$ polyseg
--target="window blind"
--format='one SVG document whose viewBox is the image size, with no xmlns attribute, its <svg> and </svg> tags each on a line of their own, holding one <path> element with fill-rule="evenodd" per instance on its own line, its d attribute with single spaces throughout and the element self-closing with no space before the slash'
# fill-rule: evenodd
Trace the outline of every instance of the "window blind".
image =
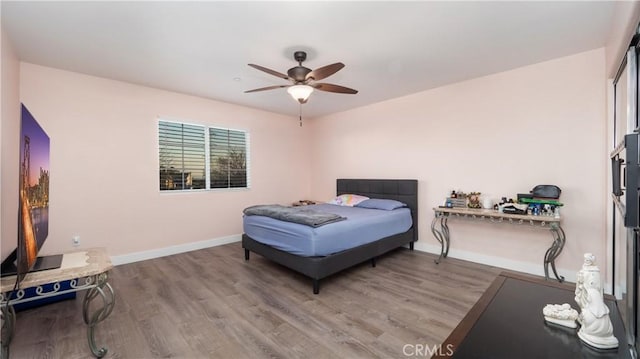
<svg viewBox="0 0 640 359">
<path fill-rule="evenodd" d="M 210 188 L 249 188 L 248 163 L 248 134 L 243 131 L 211 127 L 209 131 L 210 176 Z"/>
<path fill-rule="evenodd" d="M 205 139 L 205 127 L 201 126 L 173 122 L 159 121 L 159 152 L 160 190 L 204 189 L 206 184 Z"/>
<path fill-rule="evenodd" d="M 249 188 L 249 135 L 246 131 L 189 124 L 184 123 L 159 120 L 158 124 L 159 148 L 159 182 L 161 191 L 170 190 L 211 189 L 222 188 Z"/>
</svg>

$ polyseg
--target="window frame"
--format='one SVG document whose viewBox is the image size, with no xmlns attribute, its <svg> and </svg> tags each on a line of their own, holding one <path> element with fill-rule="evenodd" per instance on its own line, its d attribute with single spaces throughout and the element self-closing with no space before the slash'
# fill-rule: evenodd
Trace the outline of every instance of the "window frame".
<svg viewBox="0 0 640 359">
<path fill-rule="evenodd" d="M 192 122 L 176 119 L 170 119 L 166 117 L 158 117 L 156 123 L 156 135 L 157 145 L 156 154 L 157 158 L 156 173 L 159 175 L 156 178 L 156 184 L 158 192 L 162 194 L 177 193 L 189 193 L 219 191 L 243 191 L 251 189 L 250 132 L 245 129 L 240 129 Z M 204 160 L 205 186 L 204 188 L 191 189 L 187 188 L 179 189 L 161 189 L 159 173 L 161 159 L 160 130 L 160 126 L 162 122 L 168 123 L 192 126 L 202 127 L 204 131 L 204 140 L 205 156 Z M 211 188 L 210 137 L 211 129 L 240 132 L 244 133 L 244 143 L 245 161 L 246 173 L 245 175 L 246 187 L 231 187 L 229 183 L 227 187 L 219 187 Z"/>
</svg>

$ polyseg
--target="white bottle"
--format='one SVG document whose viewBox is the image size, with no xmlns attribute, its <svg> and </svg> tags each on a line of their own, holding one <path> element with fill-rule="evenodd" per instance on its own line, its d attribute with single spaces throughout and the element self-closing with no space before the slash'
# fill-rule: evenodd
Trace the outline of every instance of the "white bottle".
<svg viewBox="0 0 640 359">
<path fill-rule="evenodd" d="M 493 202 L 491 198 L 487 196 L 482 198 L 482 205 L 484 209 L 492 209 L 493 207 Z"/>
</svg>

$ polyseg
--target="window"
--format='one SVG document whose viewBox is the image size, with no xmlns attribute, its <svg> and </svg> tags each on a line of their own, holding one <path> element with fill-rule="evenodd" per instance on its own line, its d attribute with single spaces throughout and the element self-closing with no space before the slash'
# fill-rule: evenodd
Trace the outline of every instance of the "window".
<svg viewBox="0 0 640 359">
<path fill-rule="evenodd" d="M 203 126 L 191 125 L 180 123 L 159 121 L 159 150 L 160 190 L 169 190 L 204 189 L 206 184 L 205 151 L 205 129 Z"/>
<path fill-rule="evenodd" d="M 241 131 L 217 128 L 209 128 L 210 170 L 210 178 L 211 188 L 242 188 L 247 187 L 246 133 Z"/>
<path fill-rule="evenodd" d="M 159 183 L 161 191 L 170 190 L 216 189 L 225 188 L 249 188 L 248 159 L 249 138 L 248 133 L 244 131 L 165 121 L 160 120 L 158 128 L 159 144 Z"/>
</svg>

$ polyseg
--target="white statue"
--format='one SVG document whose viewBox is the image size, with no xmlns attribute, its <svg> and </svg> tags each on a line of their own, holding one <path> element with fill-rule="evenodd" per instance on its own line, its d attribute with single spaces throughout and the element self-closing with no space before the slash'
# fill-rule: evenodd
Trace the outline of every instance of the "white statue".
<svg viewBox="0 0 640 359">
<path fill-rule="evenodd" d="M 609 315 L 609 310 L 603 300 L 603 291 L 601 281 L 599 268 L 595 265 L 595 256 L 589 252 L 584 255 L 584 263 L 581 270 L 577 272 L 577 277 L 575 295 L 575 300 L 580 307 L 581 311 L 577 319 L 581 326 L 578 335 L 581 340 L 590 345 L 596 348 L 603 349 L 618 348 L 618 340 L 613 334 L 613 327 Z"/>
<path fill-rule="evenodd" d="M 578 312 L 574 309 L 567 303 L 561 304 L 550 304 L 546 305 L 543 309 L 543 313 L 545 321 L 567 327 L 572 328 L 576 328 L 577 326 L 576 321 L 578 317 Z"/>
</svg>

